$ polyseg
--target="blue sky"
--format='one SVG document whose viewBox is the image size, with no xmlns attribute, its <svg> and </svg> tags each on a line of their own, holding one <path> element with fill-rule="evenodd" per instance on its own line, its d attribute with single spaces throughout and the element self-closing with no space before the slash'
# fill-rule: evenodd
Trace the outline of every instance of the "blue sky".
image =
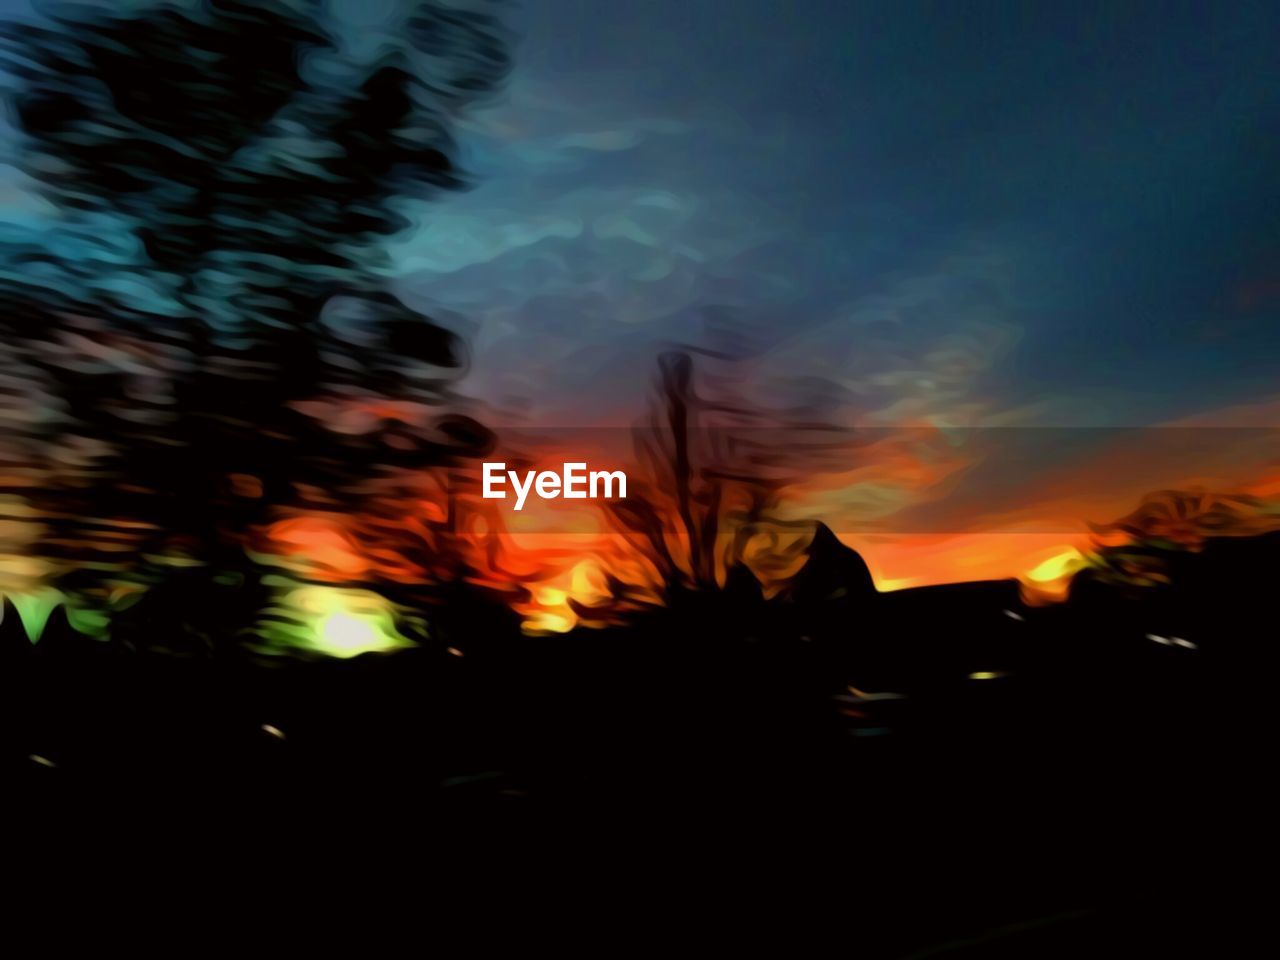
<svg viewBox="0 0 1280 960">
<path fill-rule="evenodd" d="M 477 188 L 429 206 L 409 204 L 417 226 L 391 244 L 402 289 L 471 337 L 475 363 L 466 389 L 490 403 L 550 423 L 629 418 L 641 402 L 657 350 L 673 342 L 746 357 L 735 372 L 758 397 L 788 397 L 814 390 L 855 419 L 959 423 L 1149 424 L 1269 397 L 1280 360 L 1280 201 L 1274 171 L 1280 158 L 1280 72 L 1274 55 L 1280 12 L 1273 4 L 983 3 L 661 0 L 633 3 L 527 0 L 508 16 L 517 41 L 516 69 L 504 99 L 468 124 L 462 142 Z M 391 0 L 330 0 L 354 46 L 369 45 L 404 6 Z M 0 192 L 10 219 L 41 213 L 8 171 Z M 0 13 L 22 13 L 28 3 L 0 0 Z"/>
<path fill-rule="evenodd" d="M 405 297 L 466 335 L 474 362 L 460 389 L 484 404 L 486 421 L 551 427 L 632 423 L 644 407 L 658 352 L 674 344 L 722 358 L 701 363 L 757 406 L 813 410 L 829 421 L 882 425 L 1126 427 L 1174 423 L 1276 427 L 1280 352 L 1280 110 L 1280 8 L 1274 4 L 794 2 L 755 0 L 528 0 L 511 11 L 516 66 L 505 94 L 461 129 L 461 148 L 475 187 L 429 204 L 404 201 L 414 226 L 388 243 L 396 282 Z M 1118 502 L 1219 466 L 1213 456 L 1166 450 L 1140 465 L 1107 461 L 1086 436 L 1039 458 L 1075 500 L 1129 478 Z M 390 0 L 330 0 L 329 13 L 343 23 L 349 51 L 373 53 L 405 7 Z M 990 458 L 947 492 L 951 504 L 1029 499 L 1032 476 L 1003 477 Z M 0 200 L 7 220 L 36 223 L 48 213 L 11 168 L 0 168 Z M 1230 448 L 1237 481 L 1274 453 Z M 1107 519 L 1108 504 L 1093 504 L 1076 518 Z M 0 0 L 0 12 L 21 12 L 27 5 Z"/>
<path fill-rule="evenodd" d="M 407 291 L 466 318 L 477 349 L 471 390 L 553 422 L 584 408 L 633 410 L 648 379 L 648 357 L 672 341 L 749 355 L 740 373 L 764 396 L 815 386 L 846 396 L 852 415 L 890 421 L 923 418 L 960 423 L 1149 424 L 1271 395 L 1280 356 L 1280 214 L 1276 184 L 1280 75 L 1274 55 L 1280 12 L 1268 4 L 919 4 L 658 0 L 637 4 L 529 0 L 514 18 L 518 65 L 505 101 L 478 119 L 464 141 L 479 187 L 419 212 L 421 225 L 394 246 Z"/>
</svg>

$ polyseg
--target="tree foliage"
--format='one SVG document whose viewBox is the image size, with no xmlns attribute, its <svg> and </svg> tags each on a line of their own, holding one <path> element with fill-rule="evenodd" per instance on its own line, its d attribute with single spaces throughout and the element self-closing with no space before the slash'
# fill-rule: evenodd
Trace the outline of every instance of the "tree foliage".
<svg viewBox="0 0 1280 960">
<path fill-rule="evenodd" d="M 304 411 L 306 401 L 325 397 L 333 406 L 387 397 L 421 408 L 441 403 L 465 358 L 460 344 L 444 328 L 402 303 L 388 287 L 379 239 L 406 226 L 396 201 L 462 187 L 454 130 L 463 112 L 499 90 L 509 63 L 503 31 L 489 6 L 431 0 L 403 5 L 374 52 L 356 54 L 324 4 L 310 0 L 213 0 L 209 2 L 53 3 L 40 19 L 7 25 L 2 34 L 2 65 L 13 81 L 10 115 L 20 132 L 18 164 L 58 213 L 44 235 L 5 233 L 0 291 L 7 391 L 41 407 L 13 433 L 22 449 L 10 455 L 27 466 L 13 491 L 41 513 L 46 530 L 39 546 L 67 569 L 64 587 L 104 569 L 149 581 L 170 576 L 174 563 L 223 570 L 243 564 L 243 533 L 307 489 L 324 489 L 336 505 L 378 472 L 427 467 L 484 445 L 480 426 L 440 431 L 422 416 L 379 421 L 371 431 L 344 435 Z"/>
</svg>

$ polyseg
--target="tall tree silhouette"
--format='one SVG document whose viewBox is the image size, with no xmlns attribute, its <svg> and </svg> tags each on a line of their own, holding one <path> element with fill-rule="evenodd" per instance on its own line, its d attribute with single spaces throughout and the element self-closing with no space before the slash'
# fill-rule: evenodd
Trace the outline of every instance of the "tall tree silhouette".
<svg viewBox="0 0 1280 960">
<path fill-rule="evenodd" d="M 464 355 L 450 334 L 384 289 L 379 238 L 406 225 L 393 202 L 405 194 L 420 197 L 462 186 L 452 129 L 459 114 L 497 89 L 509 64 L 501 28 L 489 8 L 431 1 L 407 4 L 395 38 L 369 60 L 345 53 L 319 2 L 213 0 L 204 4 L 52 5 L 43 20 L 5 28 L 3 66 L 17 82 L 12 114 L 22 132 L 21 165 L 62 212 L 62 246 L 10 243 L 0 284 L 5 339 L 33 392 L 53 396 L 55 411 L 32 429 L 45 458 L 24 492 L 51 519 L 44 547 L 70 568 L 61 585 L 99 589 L 102 566 L 151 582 L 173 579 L 175 562 L 206 581 L 243 565 L 242 534 L 307 484 L 323 486 L 336 501 L 358 476 L 384 467 L 427 466 L 485 442 L 479 425 L 394 438 L 338 435 L 298 409 L 303 399 L 388 396 L 438 404 Z M 106 255 L 99 250 L 106 234 L 122 239 Z"/>
</svg>

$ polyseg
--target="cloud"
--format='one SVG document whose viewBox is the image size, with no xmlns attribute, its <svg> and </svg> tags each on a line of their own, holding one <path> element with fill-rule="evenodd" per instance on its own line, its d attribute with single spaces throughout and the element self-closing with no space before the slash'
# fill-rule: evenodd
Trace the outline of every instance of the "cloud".
<svg viewBox="0 0 1280 960">
<path fill-rule="evenodd" d="M 471 317 L 475 364 L 463 390 L 500 406 L 504 398 L 532 419 L 627 423 L 642 409 L 656 355 L 672 343 L 744 356 L 761 399 L 846 407 L 882 421 L 966 422 L 992 407 L 972 399 L 981 379 L 1017 343 L 1016 263 L 1010 244 L 957 232 L 898 250 L 872 230 L 852 236 L 850 221 L 813 224 L 813 196 L 788 142 L 737 116 L 656 116 L 651 103 L 627 102 L 571 83 L 574 78 L 516 74 L 505 104 L 478 117 L 467 134 L 477 188 L 437 204 L 406 208 L 417 226 L 396 240 L 391 253 L 402 291 L 419 306 Z M 867 216 L 883 217 L 879 201 L 867 198 Z"/>
</svg>

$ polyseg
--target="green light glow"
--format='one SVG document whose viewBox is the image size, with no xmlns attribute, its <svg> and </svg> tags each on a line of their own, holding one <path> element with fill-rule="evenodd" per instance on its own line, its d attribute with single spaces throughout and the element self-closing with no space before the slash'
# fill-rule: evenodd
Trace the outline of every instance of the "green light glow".
<svg viewBox="0 0 1280 960">
<path fill-rule="evenodd" d="M 259 626 L 259 633 L 269 648 L 289 647 L 347 659 L 365 653 L 386 652 L 413 646 L 396 628 L 394 608 L 386 599 L 371 591 L 318 585 L 302 585 L 278 578 L 275 583 L 284 587 L 276 604 L 268 609 Z"/>
<path fill-rule="evenodd" d="M 65 612 L 70 626 L 81 634 L 98 639 L 105 639 L 109 636 L 110 618 L 107 612 L 95 609 L 67 606 Z"/>
<path fill-rule="evenodd" d="M 54 590 L 46 590 L 35 593 L 19 594 L 10 594 L 7 599 L 13 604 L 30 643 L 35 644 L 39 642 L 52 612 L 63 600 L 62 594 Z"/>
<path fill-rule="evenodd" d="M 79 633 L 98 639 L 105 639 L 109 633 L 110 616 L 108 611 L 73 604 L 66 596 L 56 589 L 47 588 L 34 592 L 0 594 L 0 600 L 8 600 L 13 606 L 30 643 L 34 645 L 42 639 L 50 617 L 55 609 L 62 605 L 69 625 Z M 0 607 L 0 618 L 3 614 L 3 607 Z"/>
</svg>

